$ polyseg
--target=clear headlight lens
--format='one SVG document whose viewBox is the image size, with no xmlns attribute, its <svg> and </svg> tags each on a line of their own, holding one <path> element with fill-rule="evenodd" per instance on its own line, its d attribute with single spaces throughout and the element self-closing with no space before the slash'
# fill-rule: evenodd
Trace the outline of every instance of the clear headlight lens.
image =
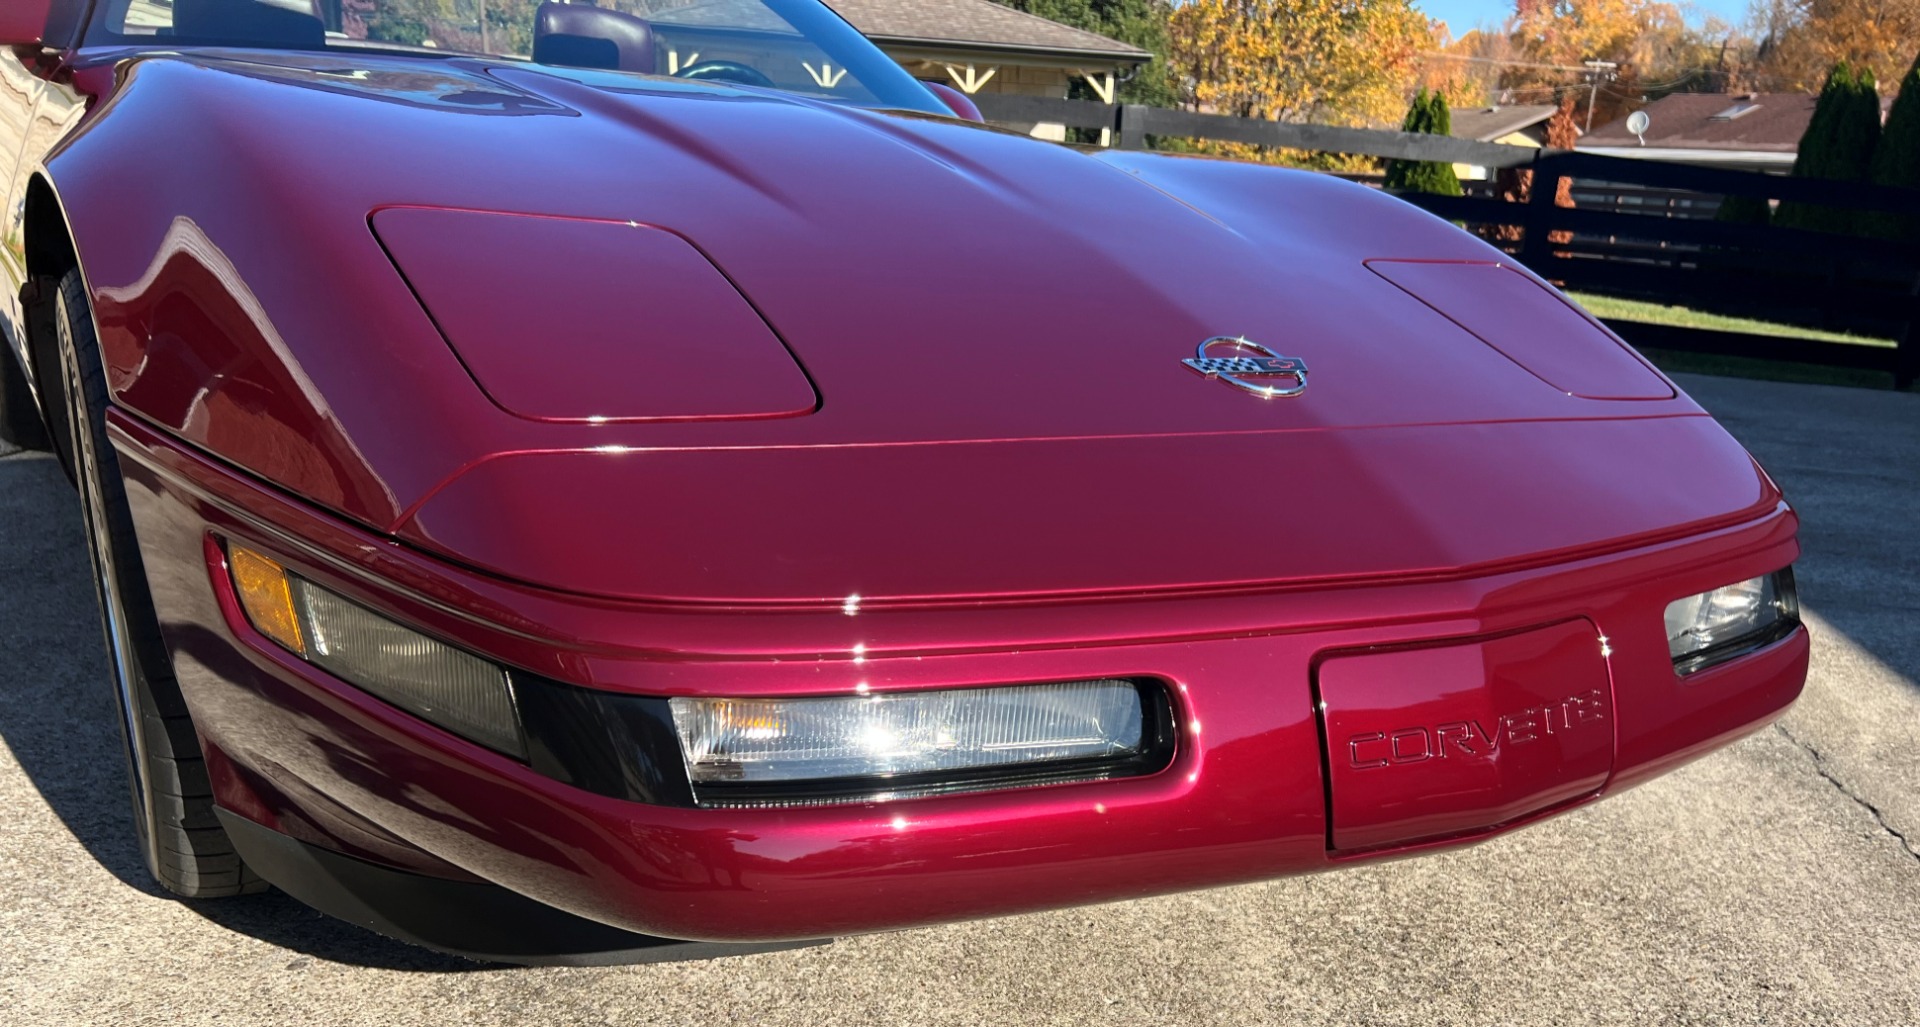
<svg viewBox="0 0 1920 1027">
<path fill-rule="evenodd" d="M 1754 578 L 1676 601 L 1666 607 L 1665 622 L 1670 652 L 1677 669 L 1684 674 L 1721 662 L 1784 636 L 1798 621 L 1798 609 L 1791 567 L 1773 574 Z"/>
<path fill-rule="evenodd" d="M 1046 770 L 1084 770 L 1083 777 L 1107 776 L 1101 767 L 1140 756 L 1146 750 L 1146 698 L 1133 681 L 1109 679 L 1036 685 L 818 698 L 774 699 L 673 698 L 669 706 L 697 799 L 703 804 L 764 804 L 785 785 L 837 784 L 839 794 L 973 790 L 1004 785 L 1009 775 Z M 795 797 L 810 794 L 806 787 L 790 790 Z"/>
<path fill-rule="evenodd" d="M 237 545 L 229 546 L 229 564 L 240 603 L 254 627 L 289 650 L 338 677 L 421 718 L 502 753 L 524 758 L 525 752 L 508 676 L 505 669 L 410 629 L 284 570 L 276 561 Z"/>
</svg>

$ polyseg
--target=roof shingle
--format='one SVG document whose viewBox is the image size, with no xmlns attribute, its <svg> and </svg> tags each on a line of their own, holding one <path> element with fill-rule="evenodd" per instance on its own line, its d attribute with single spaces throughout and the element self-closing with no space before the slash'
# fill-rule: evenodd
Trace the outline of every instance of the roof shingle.
<svg viewBox="0 0 1920 1027">
<path fill-rule="evenodd" d="M 1558 108 L 1553 104 L 1452 108 L 1450 112 L 1451 137 L 1486 142 L 1526 129 L 1550 119 Z"/>
<path fill-rule="evenodd" d="M 1803 93 L 1676 93 L 1660 98 L 1643 109 L 1650 119 L 1644 142 L 1648 148 L 1794 153 L 1811 117 L 1817 98 Z M 1597 128 L 1578 143 L 1581 148 L 1641 146 L 1622 119 Z M 1714 116 L 1732 108 L 1738 103 L 1754 105 L 1752 110 L 1728 120 L 1714 120 Z"/>
<path fill-rule="evenodd" d="M 983 45 L 996 48 L 1094 56 L 1111 59 L 1147 60 L 1153 55 L 1138 47 L 1007 7 L 989 0 L 824 0 L 864 35 L 877 40 L 934 44 L 946 43 Z"/>
</svg>

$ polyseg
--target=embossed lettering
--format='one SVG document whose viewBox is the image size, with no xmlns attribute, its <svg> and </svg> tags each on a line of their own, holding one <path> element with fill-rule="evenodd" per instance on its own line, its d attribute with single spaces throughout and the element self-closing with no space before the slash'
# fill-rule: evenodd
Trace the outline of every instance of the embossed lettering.
<svg viewBox="0 0 1920 1027">
<path fill-rule="evenodd" d="M 1441 725 L 1434 729 L 1434 755 L 1440 758 L 1447 758 L 1447 746 L 1450 741 L 1462 754 L 1471 755 L 1479 755 L 1470 745 L 1473 735 L 1473 729 L 1467 722 L 1455 722 Z"/>
<path fill-rule="evenodd" d="M 1476 720 L 1472 725 L 1474 729 L 1480 736 L 1483 747 L 1482 754 L 1490 754 L 1497 750 L 1500 744 L 1504 728 L 1503 722 L 1497 718 L 1494 723 L 1494 731 L 1490 736 L 1484 727 Z"/>
<path fill-rule="evenodd" d="M 1533 708 L 1527 708 L 1516 713 L 1505 715 L 1500 720 L 1506 731 L 1509 741 L 1515 745 L 1536 740 L 1538 736 L 1540 710 Z"/>
<path fill-rule="evenodd" d="M 1390 738 L 1390 747 L 1394 763 L 1406 763 L 1423 761 L 1429 758 L 1431 754 L 1428 732 L 1423 728 L 1411 728 L 1395 731 Z"/>
<path fill-rule="evenodd" d="M 1565 704 L 1570 726 L 1605 720 L 1604 703 L 1604 694 L 1599 690 L 1594 690 L 1583 696 L 1570 697 Z"/>
<path fill-rule="evenodd" d="M 1388 760 L 1383 756 L 1373 759 L 1362 759 L 1361 746 L 1386 742 L 1386 734 L 1378 732 L 1373 732 L 1354 736 L 1349 740 L 1350 760 L 1353 768 L 1362 769 L 1384 767 L 1388 765 Z"/>
<path fill-rule="evenodd" d="M 1510 746 L 1527 744 L 1543 737 L 1602 722 L 1607 718 L 1607 696 L 1597 689 L 1552 703 L 1494 717 L 1489 724 L 1479 720 L 1446 722 L 1433 727 L 1416 726 L 1357 734 L 1348 738 L 1350 764 L 1354 769 L 1374 769 L 1448 758 L 1450 748 L 1460 756 L 1492 759 L 1503 744 Z"/>
</svg>

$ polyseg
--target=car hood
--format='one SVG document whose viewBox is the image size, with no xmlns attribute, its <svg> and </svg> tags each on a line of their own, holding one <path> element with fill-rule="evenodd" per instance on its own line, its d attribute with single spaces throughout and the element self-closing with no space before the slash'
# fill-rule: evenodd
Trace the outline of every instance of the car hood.
<svg viewBox="0 0 1920 1027">
<path fill-rule="evenodd" d="M 303 198 L 303 227 L 342 213 L 370 243 L 387 207 L 511 213 L 660 228 L 688 242 L 744 296 L 814 387 L 815 406 L 770 418 L 558 425 L 531 420 L 490 400 L 451 352 L 508 339 L 436 339 L 437 357 L 396 322 L 351 324 L 381 308 L 302 310 L 273 275 L 253 276 L 286 376 L 324 397 L 324 425 L 288 425 L 329 451 L 327 460 L 262 467 L 236 439 L 223 455 L 410 542 L 526 582 L 583 592 L 680 601 L 800 602 L 1187 589 L 1479 567 L 1643 539 L 1756 514 L 1778 500 L 1741 450 L 1629 350 L 1520 271 L 1500 280 L 1527 313 L 1502 323 L 1500 296 L 1382 270 L 1381 260 L 1500 266 L 1503 254 L 1395 199 L 1330 177 L 1222 162 L 1083 152 L 949 119 L 861 110 L 748 88 L 480 61 L 206 53 L 141 61 L 175 68 L 130 77 L 169 78 L 210 124 L 247 142 L 256 193 Z M 697 368 L 700 339 L 648 336 L 649 308 L 673 298 L 639 294 L 630 303 L 554 309 L 555 332 L 528 343 L 528 360 L 562 372 L 541 399 L 633 372 L 608 343 L 681 349 Z M 1310 387 L 1298 398 L 1262 399 L 1182 366 L 1213 336 L 1245 337 L 1310 366 Z M 403 273 L 423 258 L 470 268 L 473 295 L 512 290 L 527 277 L 508 242 L 493 253 L 391 253 Z M 378 487 L 348 490 L 287 479 L 309 467 L 359 466 Z M 367 368 L 392 369 L 406 403 L 366 400 Z M 567 270 L 603 297 L 638 287 L 589 265 Z M 229 279 L 249 268 L 229 247 Z"/>
<path fill-rule="evenodd" d="M 796 438 L 896 442 L 1050 438 L 1449 422 L 1593 414 L 1364 264 L 1367 259 L 1405 255 L 1479 261 L 1505 259 L 1472 239 L 1375 192 L 1325 177 L 1268 170 L 1257 183 L 1216 182 L 1203 167 L 1170 169 L 1092 156 L 1018 135 L 938 118 L 880 113 L 746 89 L 683 86 L 673 80 L 555 69 L 495 68 L 489 77 L 580 113 L 569 129 L 568 189 L 593 198 L 592 213 L 662 227 L 696 244 L 757 308 L 815 383 L 822 421 L 793 428 Z M 1212 336 L 1244 337 L 1309 363 L 1315 376 L 1311 400 L 1264 404 L 1199 380 L 1179 362 Z M 594 350 L 576 371 L 585 378 L 622 370 Z M 1265 197 L 1256 216 L 1226 204 L 1249 189 Z M 1649 369 L 1634 367 L 1663 398 L 1672 393 Z M 607 331 L 605 317 L 583 321 L 581 335 Z M 647 338 L 647 346 L 686 347 L 686 338 Z M 1613 359 L 1636 363 L 1615 341 L 1605 341 Z"/>
</svg>

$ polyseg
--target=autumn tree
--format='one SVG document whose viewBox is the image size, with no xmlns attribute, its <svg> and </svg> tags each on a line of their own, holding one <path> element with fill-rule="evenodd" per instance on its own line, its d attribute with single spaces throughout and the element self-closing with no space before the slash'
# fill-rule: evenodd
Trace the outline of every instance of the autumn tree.
<svg viewBox="0 0 1920 1027">
<path fill-rule="evenodd" d="M 1570 97 L 1576 102 L 1576 125 L 1601 124 L 1617 119 L 1648 99 L 1676 90 L 1725 90 L 1742 77 L 1744 59 L 1753 47 L 1726 25 L 1710 17 L 1691 25 L 1682 15 L 1681 5 L 1660 0 L 1514 0 L 1513 13 L 1499 28 L 1473 30 L 1445 44 L 1440 54 L 1430 55 L 1421 72 L 1420 85 L 1444 89 L 1463 104 L 1553 104 Z M 1589 68 L 1588 61 L 1605 62 L 1613 67 Z"/>
<path fill-rule="evenodd" d="M 483 13 L 487 28 L 483 38 L 486 52 L 530 55 L 532 51 L 535 13 L 542 0 L 461 0 L 462 8 L 469 4 L 477 8 L 476 15 Z"/>
<path fill-rule="evenodd" d="M 1419 87 L 1446 94 L 1457 107 L 1489 106 L 1502 102 L 1502 85 L 1512 63 L 1526 61 L 1515 46 L 1509 32 L 1499 29 L 1486 30 L 1474 29 L 1461 36 L 1444 40 L 1435 52 L 1424 55 L 1416 81 Z"/>
<path fill-rule="evenodd" d="M 1871 68 L 1856 68 L 1844 60 L 1831 69 L 1799 146 L 1791 176 L 1857 183 L 1867 180 L 1881 130 L 1878 94 Z M 1852 210 L 1786 200 L 1776 212 L 1772 223 L 1783 227 L 1842 232 L 1854 230 L 1858 219 Z"/>
<path fill-rule="evenodd" d="M 1173 9 L 1168 26 L 1168 64 L 1186 92 L 1182 99 L 1196 109 L 1253 118 L 1348 125 L 1377 125 L 1394 121 L 1412 83 L 1418 55 L 1434 45 L 1431 23 L 1406 0 L 1190 0 Z"/>
<path fill-rule="evenodd" d="M 1166 58 L 1169 20 L 1172 10 L 1170 0 L 996 0 L 1006 6 L 1133 45 L 1156 55 L 1155 59 L 1118 86 L 1118 102 L 1172 107 L 1178 99 Z"/>
<path fill-rule="evenodd" d="M 351 38 L 416 45 L 427 43 L 456 50 L 527 55 L 531 52 L 534 14 L 540 0 L 338 0 L 341 30 Z"/>
<path fill-rule="evenodd" d="M 1754 0 L 1753 20 L 1764 30 L 1758 57 L 1757 85 L 1773 91 L 1810 91 L 1819 86 L 1825 72 L 1840 60 L 1872 70 L 1879 79 L 1890 81 L 1907 67 L 1920 36 L 1920 0 Z"/>
<path fill-rule="evenodd" d="M 365 38 L 372 40 L 418 46 L 433 38 L 437 26 L 452 16 L 451 4 L 442 0 L 391 0 L 391 2 L 375 5 L 366 5 L 367 9 L 363 15 Z"/>
<path fill-rule="evenodd" d="M 1571 151 L 1576 146 L 1580 133 L 1574 114 L 1575 104 L 1571 95 L 1561 99 L 1557 108 L 1545 125 L 1546 148 Z M 1496 193 L 1504 201 L 1523 204 L 1530 202 L 1535 178 L 1533 170 L 1525 168 L 1502 168 L 1496 175 Z M 1500 243 L 1519 243 L 1524 237 L 1524 226 L 1510 224 L 1492 225 L 1492 237 Z M 1562 176 L 1556 179 L 1555 205 L 1564 208 L 1574 208 L 1572 177 Z M 1548 233 L 1548 242 L 1565 245 L 1573 239 L 1571 231 L 1559 230 Z"/>
<path fill-rule="evenodd" d="M 1570 152 L 1576 148 L 1580 133 L 1575 122 L 1575 104 L 1571 97 L 1564 97 L 1545 127 L 1545 140 L 1547 147 Z M 1571 208 L 1575 206 L 1572 192 L 1574 179 L 1568 176 L 1561 176 L 1556 181 L 1555 206 L 1563 208 Z M 1572 231 L 1561 230 L 1549 233 L 1549 241 L 1558 244 L 1566 244 L 1572 241 Z M 1531 183 L 1528 189 L 1530 199 Z"/>
<path fill-rule="evenodd" d="M 1525 103 L 1574 96 L 1581 123 L 1601 124 L 1621 117 L 1649 93 L 1712 83 L 1721 52 L 1702 31 L 1689 28 L 1678 5 L 1658 0 L 1516 0 L 1514 18 L 1508 28 L 1516 49 L 1527 61 L 1546 67 L 1512 69 L 1503 78 L 1502 89 L 1532 95 Z M 1616 67 L 1588 72 L 1584 66 L 1587 61 L 1605 61 Z"/>
</svg>

